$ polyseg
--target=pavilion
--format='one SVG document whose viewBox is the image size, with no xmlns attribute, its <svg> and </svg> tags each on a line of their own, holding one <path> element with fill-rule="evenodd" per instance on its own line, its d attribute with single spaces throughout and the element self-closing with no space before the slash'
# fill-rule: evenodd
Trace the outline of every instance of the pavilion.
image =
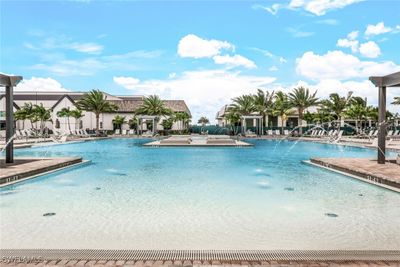
<svg viewBox="0 0 400 267">
<path fill-rule="evenodd" d="M 14 163 L 13 150 L 14 146 L 13 148 L 14 129 L 13 106 L 14 101 L 13 100 L 13 88 L 24 78 L 21 76 L 16 76 L 8 75 L 0 73 L 0 86 L 5 87 L 6 95 L 6 133 L 6 158 L 5 163 Z"/>
<path fill-rule="evenodd" d="M 385 76 L 372 76 L 368 78 L 375 86 L 379 88 L 379 101 L 378 105 L 379 111 L 379 116 L 378 123 L 379 127 L 378 132 L 378 164 L 385 164 L 386 159 L 385 156 L 386 136 L 387 132 L 386 111 L 386 87 L 400 87 L 400 72 L 396 72 Z"/>
</svg>

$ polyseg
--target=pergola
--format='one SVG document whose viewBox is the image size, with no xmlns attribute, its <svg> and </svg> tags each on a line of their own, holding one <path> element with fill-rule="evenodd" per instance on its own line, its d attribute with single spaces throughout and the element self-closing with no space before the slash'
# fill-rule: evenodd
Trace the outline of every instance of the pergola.
<svg viewBox="0 0 400 267">
<path fill-rule="evenodd" d="M 153 128 L 152 129 L 152 134 L 154 134 L 156 129 L 157 125 L 155 125 L 155 122 L 158 116 L 150 115 L 138 115 L 137 117 L 140 131 L 143 132 L 142 125 L 143 121 L 152 121 Z"/>
<path fill-rule="evenodd" d="M 13 88 L 24 78 L 21 76 L 16 76 L 8 75 L 0 73 L 0 86 L 5 88 L 5 92 L 6 96 L 5 100 L 6 124 L 6 163 L 14 163 L 13 150 L 13 146 L 14 130 L 13 107 Z"/>
<path fill-rule="evenodd" d="M 245 115 L 240 117 L 241 121 L 242 129 L 242 133 L 245 133 L 247 129 L 246 120 L 247 119 L 253 119 L 257 120 L 258 123 L 256 125 L 257 132 L 255 132 L 259 135 L 262 135 L 263 133 L 263 116 L 261 115 Z"/>
<path fill-rule="evenodd" d="M 378 105 L 379 109 L 379 116 L 378 123 L 379 127 L 378 136 L 378 164 L 385 164 L 385 157 L 386 135 L 386 125 L 387 127 L 386 118 L 386 87 L 400 87 L 400 71 L 395 73 L 384 76 L 372 76 L 368 78 L 375 86 L 379 88 L 379 101 Z"/>
</svg>

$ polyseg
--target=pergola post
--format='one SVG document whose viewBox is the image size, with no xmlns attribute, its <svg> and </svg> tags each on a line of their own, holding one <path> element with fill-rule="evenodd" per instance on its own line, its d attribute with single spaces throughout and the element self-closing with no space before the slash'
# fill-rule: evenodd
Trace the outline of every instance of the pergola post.
<svg viewBox="0 0 400 267">
<path fill-rule="evenodd" d="M 6 110 L 6 144 L 8 144 L 6 147 L 6 163 L 12 163 L 14 162 L 13 149 L 14 144 L 13 143 L 13 139 L 15 132 L 14 126 L 13 109 L 13 87 L 11 86 L 6 86 L 6 98 L 5 102 Z"/>
<path fill-rule="evenodd" d="M 6 155 L 5 163 L 14 163 L 13 148 L 13 140 L 15 132 L 14 126 L 13 109 L 13 87 L 17 85 L 23 78 L 22 76 L 13 76 L 7 75 L 0 73 L 0 86 L 5 86 L 5 93 L 6 97 L 5 101 L 6 111 Z"/>
<path fill-rule="evenodd" d="M 378 134 L 378 163 L 381 164 L 385 164 L 385 158 L 386 136 L 386 125 L 387 125 L 385 121 L 386 119 L 386 86 L 379 86 L 379 108 L 378 127 L 379 125 Z"/>
<path fill-rule="evenodd" d="M 387 125 L 386 120 L 386 87 L 400 87 L 400 72 L 396 72 L 385 76 L 373 76 L 368 78 L 375 86 L 379 88 L 378 113 L 379 111 L 378 124 L 378 128 L 379 126 L 378 133 L 378 164 L 385 164 L 385 159 L 386 161 L 385 154 Z"/>
</svg>

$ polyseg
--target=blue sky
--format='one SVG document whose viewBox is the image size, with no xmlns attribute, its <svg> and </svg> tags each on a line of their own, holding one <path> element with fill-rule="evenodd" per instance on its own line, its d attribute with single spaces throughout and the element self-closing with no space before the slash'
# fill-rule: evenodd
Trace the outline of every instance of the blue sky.
<svg viewBox="0 0 400 267">
<path fill-rule="evenodd" d="M 254 92 L 257 88 L 288 91 L 298 85 L 304 85 L 318 91 L 319 96 L 324 97 L 335 91 L 344 94 L 350 90 L 367 98 L 371 104 L 377 103 L 376 91 L 368 81 L 368 75 L 386 74 L 400 69 L 400 1 L 318 0 L 220 1 L 0 1 L 1 19 L 0 72 L 24 75 L 24 82 L 19 85 L 18 90 L 63 90 L 86 91 L 96 87 L 112 94 L 159 94 L 164 98 L 183 99 L 189 104 L 195 119 L 202 115 L 213 118 L 218 109 L 237 95 Z M 400 93 L 391 90 L 388 99 Z M 389 106 L 394 111 L 399 111 L 397 107 Z"/>
</svg>

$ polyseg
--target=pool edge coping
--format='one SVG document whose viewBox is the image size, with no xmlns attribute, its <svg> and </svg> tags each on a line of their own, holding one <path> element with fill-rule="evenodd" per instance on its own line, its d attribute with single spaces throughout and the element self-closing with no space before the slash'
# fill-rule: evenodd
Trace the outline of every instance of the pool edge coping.
<svg viewBox="0 0 400 267">
<path fill-rule="evenodd" d="M 314 162 L 310 159 L 311 160 L 303 160 L 302 162 L 309 165 L 317 167 L 346 176 L 356 179 L 363 182 L 378 186 L 379 187 L 398 193 L 400 193 L 400 188 L 398 188 L 385 184 L 377 182 L 373 180 L 368 179 L 361 176 L 357 175 L 334 168 L 336 167 L 331 165 L 330 166 L 326 166 L 316 162 Z"/>
</svg>

